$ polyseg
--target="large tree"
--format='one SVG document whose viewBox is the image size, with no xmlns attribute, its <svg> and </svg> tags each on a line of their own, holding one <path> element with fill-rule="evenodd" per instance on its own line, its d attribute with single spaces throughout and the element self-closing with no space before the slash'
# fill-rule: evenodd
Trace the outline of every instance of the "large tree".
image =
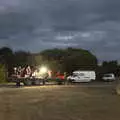
<svg viewBox="0 0 120 120">
<path fill-rule="evenodd" d="M 93 54 L 86 50 L 73 48 L 62 49 L 58 49 L 57 48 L 53 49 L 47 50 L 41 52 L 41 54 L 44 58 L 45 61 L 45 59 L 51 61 L 56 61 L 58 68 L 59 69 L 62 71 L 72 72 L 73 70 L 82 69 L 88 69 L 86 70 L 90 69 L 88 70 L 93 69 L 95 69 L 97 65 L 97 59 Z"/>
</svg>

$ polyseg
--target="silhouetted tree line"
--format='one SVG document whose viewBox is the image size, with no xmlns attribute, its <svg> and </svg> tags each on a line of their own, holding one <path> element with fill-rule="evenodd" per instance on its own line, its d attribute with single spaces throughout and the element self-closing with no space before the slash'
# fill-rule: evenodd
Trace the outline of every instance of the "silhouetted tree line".
<svg viewBox="0 0 120 120">
<path fill-rule="evenodd" d="M 117 60 L 114 60 L 110 61 L 104 61 L 101 63 L 103 64 L 97 67 L 97 72 L 99 75 L 99 77 L 102 77 L 103 74 L 108 73 L 114 73 L 116 77 L 120 76 L 120 65 L 119 65 Z"/>
<path fill-rule="evenodd" d="M 4 47 L 0 49 L 0 63 L 5 66 L 6 70 L 10 73 L 12 73 L 13 67 L 23 66 L 21 67 L 23 67 L 27 65 L 35 66 L 40 65 L 46 65 L 46 66 L 54 71 L 57 71 L 70 73 L 75 70 L 94 70 L 99 74 L 107 73 L 111 72 L 117 74 L 115 75 L 119 75 L 120 67 L 117 61 L 104 61 L 101 66 L 98 66 L 98 62 L 96 56 L 91 53 L 91 52 L 87 50 L 74 48 L 58 49 L 57 48 L 53 49 L 48 49 L 43 51 L 39 53 L 34 54 L 29 52 L 21 51 L 14 51 L 11 49 L 7 47 Z"/>
</svg>

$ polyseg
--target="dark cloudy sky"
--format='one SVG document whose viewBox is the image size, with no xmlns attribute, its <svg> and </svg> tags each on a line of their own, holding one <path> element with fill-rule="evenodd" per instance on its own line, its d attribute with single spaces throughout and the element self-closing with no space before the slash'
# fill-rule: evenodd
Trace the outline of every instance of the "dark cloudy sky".
<svg viewBox="0 0 120 120">
<path fill-rule="evenodd" d="M 49 48 L 63 48 L 72 46 L 87 49 L 91 51 L 101 60 L 116 60 L 114 59 L 120 60 L 120 0 L 0 0 L 0 47 L 7 45 L 15 50 L 21 49 L 33 52 L 38 52 L 41 50 Z"/>
</svg>

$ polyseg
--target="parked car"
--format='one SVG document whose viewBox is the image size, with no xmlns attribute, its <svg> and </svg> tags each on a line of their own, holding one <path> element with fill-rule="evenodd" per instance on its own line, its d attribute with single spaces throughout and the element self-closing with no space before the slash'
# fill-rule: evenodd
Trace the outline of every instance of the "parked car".
<svg viewBox="0 0 120 120">
<path fill-rule="evenodd" d="M 110 74 L 104 74 L 102 78 L 102 80 L 107 81 L 114 81 L 116 79 L 114 74 L 112 73 L 108 73 Z"/>
</svg>

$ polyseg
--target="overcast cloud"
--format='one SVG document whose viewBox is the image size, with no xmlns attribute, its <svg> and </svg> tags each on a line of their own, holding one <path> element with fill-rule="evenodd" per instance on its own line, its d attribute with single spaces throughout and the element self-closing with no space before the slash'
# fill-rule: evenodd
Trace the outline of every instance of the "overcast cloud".
<svg viewBox="0 0 120 120">
<path fill-rule="evenodd" d="M 8 46 L 16 50 L 20 49 L 33 52 L 38 52 L 45 49 L 60 47 L 58 48 L 74 47 L 87 49 L 91 51 L 97 56 L 99 60 L 116 60 L 114 59 L 120 60 L 120 52 L 119 54 L 120 48 L 120 14 L 119 16 L 120 8 L 120 0 L 0 0 L 0 47 L 4 46 Z"/>
</svg>

